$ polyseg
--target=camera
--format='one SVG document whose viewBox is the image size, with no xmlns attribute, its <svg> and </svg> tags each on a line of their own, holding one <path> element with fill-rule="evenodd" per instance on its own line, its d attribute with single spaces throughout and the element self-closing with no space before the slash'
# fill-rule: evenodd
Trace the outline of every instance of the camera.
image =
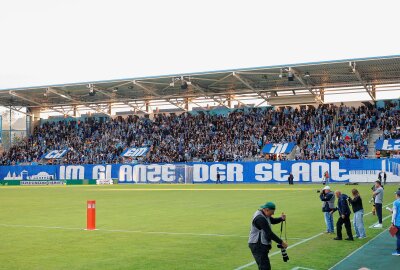
<svg viewBox="0 0 400 270">
<path fill-rule="evenodd" d="M 284 262 L 287 262 L 289 259 L 286 248 L 285 248 L 280 244 L 278 244 L 277 247 L 281 249 L 281 251 L 282 257 Z"/>
</svg>

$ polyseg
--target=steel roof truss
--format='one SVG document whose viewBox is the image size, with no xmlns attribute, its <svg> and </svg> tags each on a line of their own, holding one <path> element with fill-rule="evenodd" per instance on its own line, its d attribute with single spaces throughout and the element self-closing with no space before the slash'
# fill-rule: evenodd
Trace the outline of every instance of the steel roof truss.
<svg viewBox="0 0 400 270">
<path fill-rule="evenodd" d="M 243 84 L 253 91 L 259 96 L 265 100 L 267 101 L 267 99 L 258 91 L 253 87 L 251 85 L 249 81 L 243 78 L 238 74 L 234 72 L 231 74 Z"/>
<path fill-rule="evenodd" d="M 293 68 L 289 68 L 289 71 L 291 71 L 297 80 L 302 84 L 304 88 L 308 90 L 309 92 L 315 96 L 316 95 L 313 91 L 309 84 L 305 82 L 301 76 L 301 74 L 297 69 Z M 296 93 L 294 92 L 293 92 L 294 94 Z"/>
<path fill-rule="evenodd" d="M 10 96 L 11 95 L 18 98 L 28 102 L 31 103 L 32 103 L 41 107 L 43 106 L 43 104 L 34 100 L 31 98 L 27 98 L 23 96 L 19 93 L 18 94 L 11 90 L 9 92 Z M 71 116 L 69 115 L 64 113 L 66 112 L 53 108 L 55 107 L 48 107 L 51 109 L 57 112 L 58 112 L 63 115 L 66 115 Z"/>
<path fill-rule="evenodd" d="M 168 98 L 164 98 L 155 91 L 143 85 L 139 82 L 137 81 L 133 81 L 133 84 L 136 85 L 144 90 L 148 93 L 153 95 L 154 96 L 159 97 L 159 98 L 167 101 L 173 105 L 185 111 L 187 111 L 187 109 L 183 107 L 179 104 L 175 102 Z M 169 86 L 165 88 L 163 89 L 169 88 Z"/>
<path fill-rule="evenodd" d="M 57 95 L 74 102 L 78 104 L 78 105 L 82 105 L 90 109 L 98 112 L 104 114 L 111 116 L 108 112 L 102 110 L 98 105 L 94 104 L 93 103 L 94 107 L 90 106 L 91 104 L 81 101 L 75 99 L 67 95 L 60 93 L 54 88 L 49 87 L 48 90 L 50 92 Z"/>
<path fill-rule="evenodd" d="M 372 86 L 367 84 L 364 80 L 361 73 L 357 70 L 356 66 L 356 62 L 349 62 L 349 65 L 352 70 L 352 71 L 359 81 L 364 88 L 367 92 L 373 101 L 375 101 L 376 100 L 372 93 Z"/>
</svg>

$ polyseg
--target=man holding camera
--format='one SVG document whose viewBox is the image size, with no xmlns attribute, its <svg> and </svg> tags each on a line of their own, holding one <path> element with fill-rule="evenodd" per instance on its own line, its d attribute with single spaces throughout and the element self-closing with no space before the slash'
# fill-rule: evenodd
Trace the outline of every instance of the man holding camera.
<svg viewBox="0 0 400 270">
<path fill-rule="evenodd" d="M 260 209 L 255 212 L 252 219 L 251 228 L 248 243 L 254 258 L 258 266 L 259 270 L 267 270 L 271 269 L 271 267 L 268 255 L 270 248 L 271 250 L 272 240 L 279 244 L 282 249 L 286 249 L 289 245 L 272 232 L 271 224 L 277 224 L 282 222 L 286 220 L 286 215 L 282 213 L 281 217 L 277 218 L 273 218 L 276 206 L 273 202 L 268 202 L 260 207 Z"/>
<path fill-rule="evenodd" d="M 322 204 L 322 212 L 324 213 L 324 217 L 326 225 L 327 228 L 326 233 L 334 233 L 334 228 L 333 217 L 331 213 L 335 207 L 334 205 L 335 203 L 335 197 L 333 192 L 331 191 L 329 186 L 326 186 L 321 190 L 320 195 L 320 199 L 323 203 Z"/>
</svg>

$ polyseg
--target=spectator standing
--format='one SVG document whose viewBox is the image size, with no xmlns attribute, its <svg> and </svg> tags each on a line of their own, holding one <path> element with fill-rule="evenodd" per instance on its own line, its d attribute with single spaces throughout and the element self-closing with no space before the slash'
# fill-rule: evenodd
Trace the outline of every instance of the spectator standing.
<svg viewBox="0 0 400 270">
<path fill-rule="evenodd" d="M 292 173 L 291 172 L 288 178 L 289 185 L 293 185 L 294 184 L 293 180 L 294 182 L 294 178 Z"/>
<path fill-rule="evenodd" d="M 375 184 L 375 191 L 373 191 L 374 200 L 375 204 L 376 214 L 378 218 L 378 224 L 375 225 L 374 228 L 382 228 L 382 208 L 384 192 L 384 189 L 383 189 L 380 181 L 376 181 Z"/>
<path fill-rule="evenodd" d="M 327 170 L 324 174 L 323 186 L 324 185 L 329 185 L 329 174 Z"/>
<path fill-rule="evenodd" d="M 384 173 L 383 171 L 383 175 L 384 185 L 386 185 L 387 176 L 385 171 Z"/>
<path fill-rule="evenodd" d="M 362 239 L 366 237 L 363 218 L 364 212 L 363 206 L 362 199 L 357 189 L 353 189 L 352 192 L 353 198 L 348 198 L 349 203 L 352 205 L 352 209 L 354 214 L 353 222 L 355 230 L 356 236 L 357 238 Z"/>
</svg>

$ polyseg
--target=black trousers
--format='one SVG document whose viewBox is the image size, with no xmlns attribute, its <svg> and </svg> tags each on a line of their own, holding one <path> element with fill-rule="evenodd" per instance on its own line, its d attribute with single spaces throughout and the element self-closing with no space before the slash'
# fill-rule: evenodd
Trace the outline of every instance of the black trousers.
<svg viewBox="0 0 400 270">
<path fill-rule="evenodd" d="M 258 266 L 258 269 L 261 270 L 269 270 L 272 268 L 271 267 L 268 255 L 270 248 L 270 246 L 268 246 L 264 245 L 259 242 L 258 243 L 252 244 L 250 242 L 249 247 Z"/>
<path fill-rule="evenodd" d="M 338 238 L 342 238 L 342 226 L 344 223 L 348 237 L 352 239 L 353 238 L 352 231 L 351 227 L 350 216 L 345 216 L 344 220 L 341 216 L 340 216 L 338 220 L 336 225 L 337 229 L 337 236 Z"/>
<path fill-rule="evenodd" d="M 382 204 L 380 203 L 375 203 L 375 207 L 377 216 L 378 218 L 379 224 L 382 224 Z"/>
</svg>

